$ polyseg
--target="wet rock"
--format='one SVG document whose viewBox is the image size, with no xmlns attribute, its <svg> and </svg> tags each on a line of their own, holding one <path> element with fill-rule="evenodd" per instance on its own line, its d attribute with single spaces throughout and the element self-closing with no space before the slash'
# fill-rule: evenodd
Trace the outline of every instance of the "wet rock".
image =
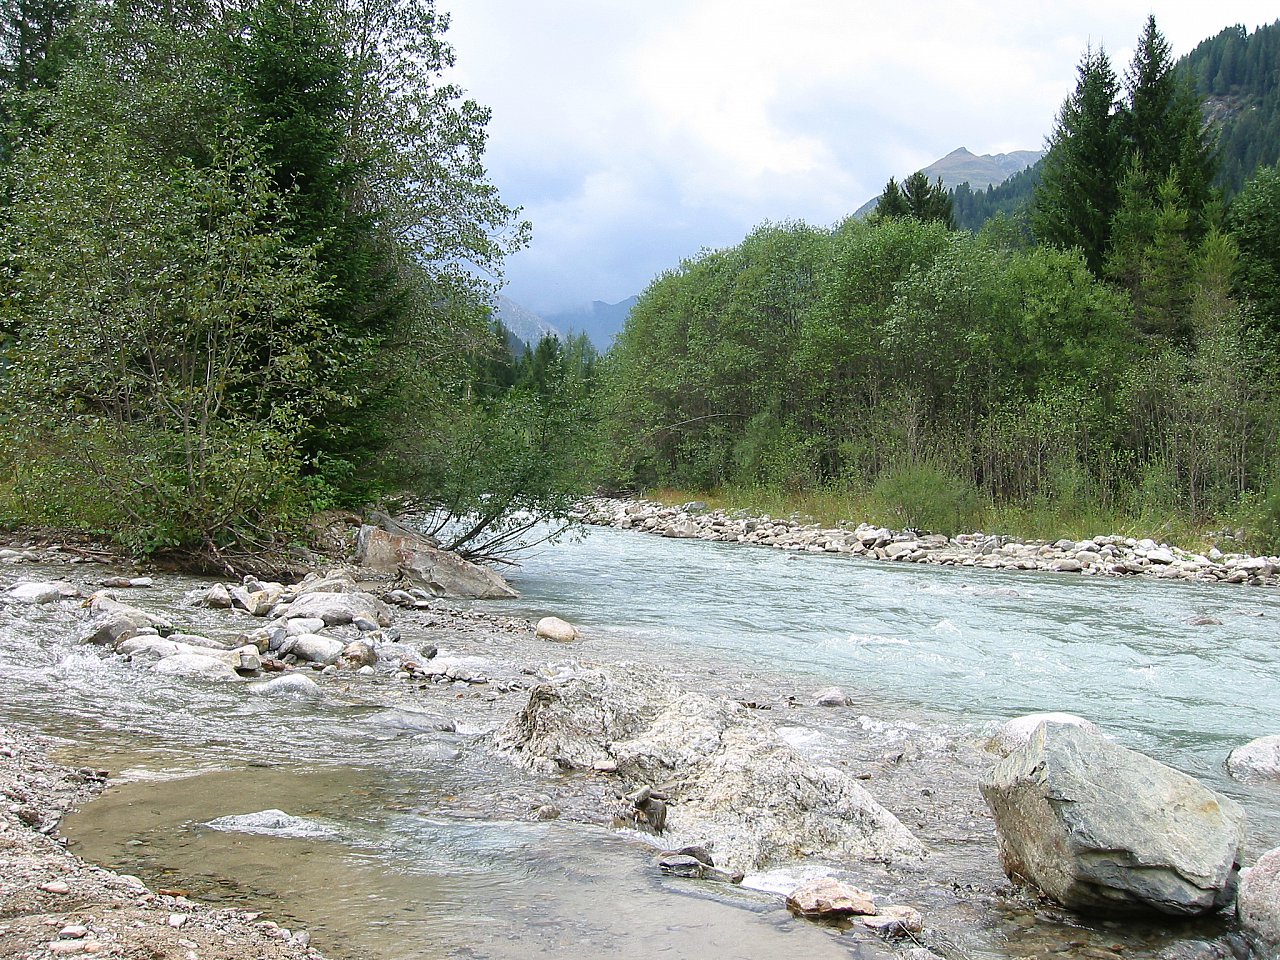
<svg viewBox="0 0 1280 960">
<path fill-rule="evenodd" d="M 1232 777 L 1239 780 L 1262 779 L 1280 780 L 1280 735 L 1273 735 L 1256 739 L 1232 751 L 1227 760 L 1227 768 Z"/>
<path fill-rule="evenodd" d="M 904 937 L 921 932 L 924 926 L 922 915 L 912 907 L 901 905 L 889 905 L 880 908 L 875 915 L 858 917 L 858 923 L 884 937 L 893 938 Z"/>
<path fill-rule="evenodd" d="M 201 654 L 181 653 L 157 660 L 151 667 L 152 672 L 164 675 L 199 677 L 205 679 L 227 681 L 241 679 L 235 668 L 225 660 Z"/>
<path fill-rule="evenodd" d="M 553 804 L 544 804 L 536 809 L 534 813 L 534 819 L 541 821 L 548 821 L 558 819 L 561 815 L 561 810 Z"/>
<path fill-rule="evenodd" d="M 342 594 L 328 593 L 314 593 L 301 595 L 292 601 L 282 614 L 286 619 L 309 618 L 320 619 L 328 626 L 348 624 L 358 617 L 364 617 L 382 626 L 391 626 L 391 612 L 389 607 L 379 599 L 367 593 L 355 592 Z"/>
<path fill-rule="evenodd" d="M 378 661 L 378 655 L 371 644 L 361 641 L 354 641 L 344 646 L 340 655 L 341 661 L 356 668 L 365 667 L 373 667 Z"/>
<path fill-rule="evenodd" d="M 659 856 L 656 861 L 661 874 L 696 879 L 702 878 L 707 865 L 697 858 L 677 853 L 666 853 Z"/>
<path fill-rule="evenodd" d="M 308 575 L 303 581 L 290 590 L 294 597 L 315 593 L 351 593 L 360 592 L 354 577 L 350 572 L 343 570 L 331 572 L 323 575 L 313 573 Z"/>
<path fill-rule="evenodd" d="M 1028 745 L 1003 759 L 980 788 L 996 822 L 999 853 L 1003 868 L 1010 877 L 1028 881 L 1065 906 L 1082 911 L 1154 911 L 1174 915 L 1206 914 L 1230 902 L 1234 889 L 1244 817 L 1237 803 L 1208 789 L 1193 778 L 1081 728 L 1041 724 Z"/>
<path fill-rule="evenodd" d="M 201 601 L 202 605 L 215 609 L 230 609 L 233 605 L 232 597 L 226 585 L 222 584 L 215 584 L 205 592 Z"/>
<path fill-rule="evenodd" d="M 494 735 L 495 746 L 512 753 L 521 765 L 535 769 L 591 769 L 597 760 L 610 759 L 609 749 L 614 740 L 626 739 L 640 732 L 657 713 L 660 703 L 673 692 L 668 683 L 658 678 L 593 670 L 581 670 L 537 685 L 531 689 L 529 699 L 522 711 Z"/>
<path fill-rule="evenodd" d="M 842 707 L 851 705 L 852 701 L 842 689 L 837 687 L 832 687 L 819 692 L 816 696 L 816 701 L 817 705 L 827 707 Z"/>
<path fill-rule="evenodd" d="M 444 717 L 422 711 L 401 709 L 387 709 L 377 711 L 364 718 L 362 722 L 367 726 L 380 731 L 401 734 L 448 733 L 457 730 L 454 722 Z"/>
<path fill-rule="evenodd" d="M 63 599 L 63 584 L 51 582 L 21 582 L 10 588 L 5 595 L 11 599 L 36 605 L 41 605 L 56 602 Z"/>
<path fill-rule="evenodd" d="M 1246 936 L 1262 956 L 1275 956 L 1280 954 L 1280 847 L 1263 855 L 1253 867 L 1245 872 L 1241 880 L 1237 901 L 1237 914 Z"/>
<path fill-rule="evenodd" d="M 550 616 L 539 619 L 535 628 L 535 636 L 557 642 L 570 642 L 579 638 L 580 632 L 577 627 L 557 617 Z"/>
<path fill-rule="evenodd" d="M 311 617 L 290 618 L 283 623 L 286 636 L 295 636 L 310 633 L 318 633 L 325 628 L 325 621 L 319 618 Z"/>
<path fill-rule="evenodd" d="M 467 561 L 453 553 L 430 547 L 426 547 L 409 553 L 400 564 L 400 575 L 409 584 L 425 589 L 435 596 L 469 599 L 514 599 L 519 595 L 500 575 L 489 569 Z"/>
<path fill-rule="evenodd" d="M 290 653 L 300 660 L 327 665 L 336 664 L 346 647 L 342 641 L 334 638 L 315 634 L 302 634 L 288 639 L 280 651 Z"/>
<path fill-rule="evenodd" d="M 196 647 L 224 651 L 231 649 L 226 642 L 198 635 L 176 632 L 169 635 L 167 639 L 173 642 L 183 644 L 189 647 Z"/>
<path fill-rule="evenodd" d="M 102 646 L 115 647 L 122 641 L 144 634 L 155 635 L 155 630 L 150 617 L 140 611 L 134 612 L 117 611 L 100 616 L 91 621 L 79 638 L 80 642 Z"/>
<path fill-rule="evenodd" d="M 317 700 L 323 698 L 324 694 L 319 685 L 303 672 L 291 672 L 262 681 L 254 682 L 248 685 L 249 692 L 263 697 L 294 700 Z"/>
<path fill-rule="evenodd" d="M 807 881 L 796 888 L 786 897 L 786 906 L 794 913 L 810 919 L 840 919 L 854 915 L 872 915 L 878 912 L 871 894 L 853 885 L 828 877 Z"/>
<path fill-rule="evenodd" d="M 160 633 L 166 635 L 174 631 L 173 623 L 165 616 L 148 612 L 136 607 L 123 603 L 106 593 L 98 592 L 91 597 L 88 604 L 91 611 L 98 616 L 120 615 L 137 619 L 155 629 Z"/>
<path fill-rule="evenodd" d="M 234 608 L 242 610 L 256 617 L 263 617 L 268 615 L 283 596 L 284 588 L 279 584 L 265 585 L 250 581 L 247 585 L 233 587 L 228 591 Z M 260 589 L 251 589 L 251 587 L 260 587 Z"/>
<path fill-rule="evenodd" d="M 1041 725 L 1078 727 L 1096 735 L 1101 735 L 1099 728 L 1089 720 L 1070 713 L 1054 712 L 1047 712 L 1024 715 L 1007 721 L 988 743 L 988 749 L 1002 756 L 1006 756 L 1014 751 L 1025 747 L 1031 740 L 1035 732 Z"/>
</svg>

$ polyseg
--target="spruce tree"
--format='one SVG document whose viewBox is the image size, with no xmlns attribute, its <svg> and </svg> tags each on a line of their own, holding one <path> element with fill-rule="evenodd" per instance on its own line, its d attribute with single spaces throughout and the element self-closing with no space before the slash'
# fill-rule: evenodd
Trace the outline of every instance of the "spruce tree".
<svg viewBox="0 0 1280 960">
<path fill-rule="evenodd" d="M 911 217 L 924 222 L 935 221 L 941 223 L 949 229 L 954 229 L 954 220 L 951 199 L 944 186 L 940 176 L 935 183 L 930 183 L 923 171 L 917 171 L 904 181 L 902 192 Z"/>
<path fill-rule="evenodd" d="M 1043 162 L 1041 179 L 1034 193 L 1031 220 L 1037 238 L 1061 249 L 1079 248 L 1096 276 L 1102 273 L 1113 218 L 1119 206 L 1123 159 L 1116 109 L 1119 90 L 1117 79 L 1104 49 L 1087 50 L 1079 65 L 1076 90 L 1062 106 Z"/>
<path fill-rule="evenodd" d="M 882 194 L 878 200 L 875 213 L 878 218 L 885 219 L 909 216 L 911 212 L 908 204 L 896 179 L 891 177 L 887 183 Z"/>
</svg>

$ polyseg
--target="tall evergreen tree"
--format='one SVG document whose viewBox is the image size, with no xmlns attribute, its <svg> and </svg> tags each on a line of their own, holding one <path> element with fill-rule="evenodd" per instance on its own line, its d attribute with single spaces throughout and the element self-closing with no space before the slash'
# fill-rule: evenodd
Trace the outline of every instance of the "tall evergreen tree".
<svg viewBox="0 0 1280 960">
<path fill-rule="evenodd" d="M 910 207 L 896 179 L 891 176 L 877 202 L 875 214 L 878 218 L 891 218 L 908 216 L 912 213 Z"/>
<path fill-rule="evenodd" d="M 1119 90 L 1117 78 L 1104 49 L 1089 48 L 1079 64 L 1076 90 L 1061 108 L 1042 166 L 1041 179 L 1034 193 L 1031 218 L 1034 232 L 1041 240 L 1063 249 L 1080 248 L 1094 274 L 1102 274 L 1112 220 L 1118 210 L 1123 159 L 1116 109 Z"/>
<path fill-rule="evenodd" d="M 933 221 L 941 223 L 949 229 L 954 229 L 954 221 L 951 197 L 947 192 L 940 176 L 934 183 L 930 183 L 923 171 L 917 171 L 904 181 L 902 191 L 910 216 L 925 222 Z"/>
</svg>

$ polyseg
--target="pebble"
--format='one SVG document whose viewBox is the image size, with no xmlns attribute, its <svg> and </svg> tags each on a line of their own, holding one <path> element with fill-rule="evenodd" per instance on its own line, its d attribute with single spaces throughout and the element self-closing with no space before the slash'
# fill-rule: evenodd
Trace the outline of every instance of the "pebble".
<svg viewBox="0 0 1280 960">
<path fill-rule="evenodd" d="M 180 928 L 188 921 L 189 916 L 185 914 L 170 914 L 167 921 L 170 927 L 176 929 Z"/>
<path fill-rule="evenodd" d="M 60 880 L 53 880 L 40 885 L 39 889 L 45 892 L 53 894 L 64 895 L 70 893 L 70 887 L 67 882 Z"/>
<path fill-rule="evenodd" d="M 88 935 L 89 931 L 86 926 L 77 924 L 71 924 L 62 928 L 59 932 L 60 939 L 83 939 Z"/>
</svg>

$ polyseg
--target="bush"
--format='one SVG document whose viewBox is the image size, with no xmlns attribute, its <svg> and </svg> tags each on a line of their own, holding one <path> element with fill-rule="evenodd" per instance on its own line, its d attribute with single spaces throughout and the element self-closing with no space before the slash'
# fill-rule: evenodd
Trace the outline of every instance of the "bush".
<svg viewBox="0 0 1280 960">
<path fill-rule="evenodd" d="M 980 526 L 984 505 L 983 498 L 974 486 L 933 457 L 909 461 L 890 468 L 879 476 L 870 490 L 869 499 L 878 512 L 890 518 L 892 526 L 948 535 L 974 530 Z"/>
</svg>

